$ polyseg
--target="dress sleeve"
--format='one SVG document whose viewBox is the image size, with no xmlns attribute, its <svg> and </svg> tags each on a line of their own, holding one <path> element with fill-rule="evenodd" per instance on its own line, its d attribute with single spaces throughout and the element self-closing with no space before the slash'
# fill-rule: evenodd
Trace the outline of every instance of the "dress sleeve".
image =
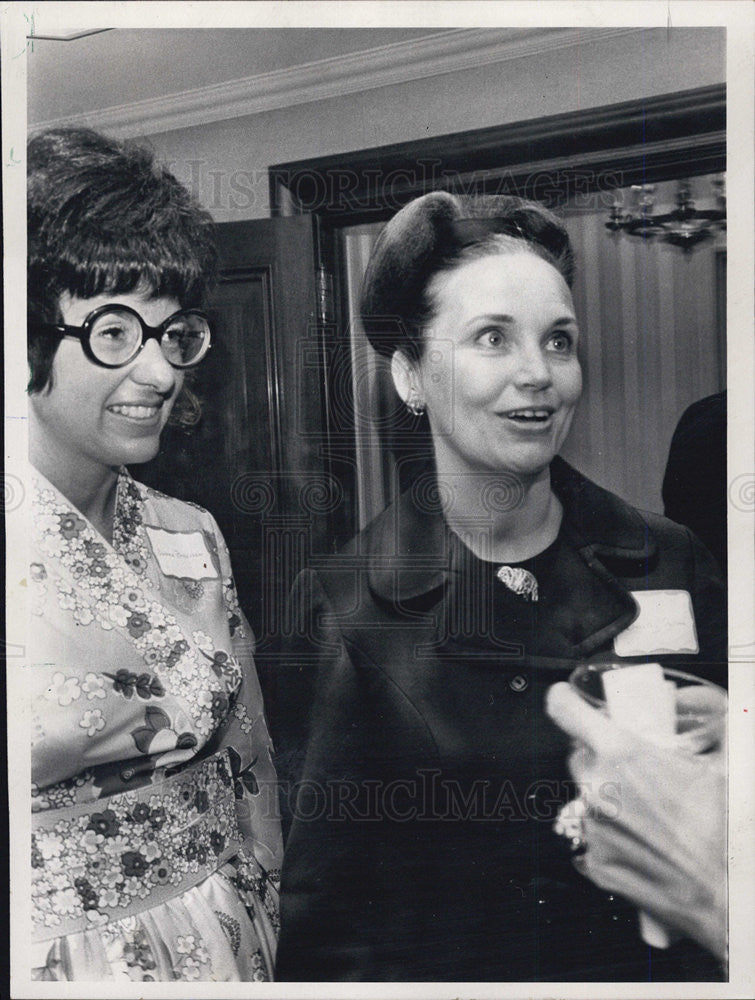
<svg viewBox="0 0 755 1000">
<path fill-rule="evenodd" d="M 229 748 L 234 774 L 237 809 L 240 828 L 245 837 L 245 844 L 266 871 L 279 870 L 282 859 L 282 845 L 276 772 L 272 760 L 272 747 L 265 716 L 262 694 L 254 659 L 254 634 L 239 605 L 227 546 L 215 521 L 210 517 L 222 581 L 222 598 L 230 635 L 230 654 L 237 668 L 239 677 L 235 694 L 231 696 L 227 721 L 221 732 L 221 742 L 217 749 Z"/>
</svg>

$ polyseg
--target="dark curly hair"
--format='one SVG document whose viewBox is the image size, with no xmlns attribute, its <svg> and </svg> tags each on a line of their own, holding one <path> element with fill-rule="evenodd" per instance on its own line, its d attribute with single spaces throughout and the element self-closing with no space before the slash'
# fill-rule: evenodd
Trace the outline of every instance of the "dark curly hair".
<svg viewBox="0 0 755 1000">
<path fill-rule="evenodd" d="M 421 357 L 423 348 L 422 331 L 435 313 L 431 283 L 437 275 L 454 269 L 467 260 L 520 248 L 536 254 L 551 263 L 571 287 L 574 271 L 573 254 L 568 234 L 560 219 L 540 204 L 511 196 L 457 196 L 444 192 L 433 192 L 408 203 L 387 224 L 375 244 L 364 279 L 360 309 L 363 327 L 374 348 L 389 357 L 399 348 L 415 359 Z"/>
<path fill-rule="evenodd" d="M 152 151 L 134 144 L 116 141 L 86 128 L 49 129 L 31 137 L 28 143 L 27 229 L 28 237 L 28 265 L 27 272 L 29 392 L 40 392 L 51 384 L 52 362 L 60 340 L 36 331 L 37 323 L 61 323 L 59 300 L 65 292 L 82 299 L 147 289 L 152 295 L 176 298 L 184 309 L 200 305 L 214 279 L 217 264 L 212 218 L 168 170 L 156 163 Z"/>
</svg>

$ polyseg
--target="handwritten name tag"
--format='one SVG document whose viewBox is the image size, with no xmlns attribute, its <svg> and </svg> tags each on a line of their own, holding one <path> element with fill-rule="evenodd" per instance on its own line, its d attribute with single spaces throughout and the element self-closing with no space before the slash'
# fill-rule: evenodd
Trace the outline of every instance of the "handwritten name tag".
<svg viewBox="0 0 755 1000">
<path fill-rule="evenodd" d="M 699 649 L 693 609 L 690 594 L 685 590 L 650 590 L 630 592 L 640 611 L 634 622 L 614 639 L 614 652 L 622 657 L 671 653 L 697 654 Z"/>
<path fill-rule="evenodd" d="M 217 579 L 218 573 L 204 537 L 200 531 L 184 532 L 174 532 L 164 529 L 145 526 L 147 536 L 159 566 L 164 575 L 177 578 L 194 580 Z"/>
</svg>

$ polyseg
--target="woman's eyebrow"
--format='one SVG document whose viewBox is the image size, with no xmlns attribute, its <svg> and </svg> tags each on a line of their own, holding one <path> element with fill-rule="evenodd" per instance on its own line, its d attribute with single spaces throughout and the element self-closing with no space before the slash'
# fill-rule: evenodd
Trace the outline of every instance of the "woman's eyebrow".
<svg viewBox="0 0 755 1000">
<path fill-rule="evenodd" d="M 473 317 L 468 321 L 468 325 L 483 322 L 495 322 L 504 325 L 514 325 L 517 321 L 511 315 L 505 314 L 480 314 Z M 577 325 L 577 320 L 575 315 L 565 314 L 564 315 L 548 321 L 547 326 L 568 325 Z"/>
<path fill-rule="evenodd" d="M 476 323 L 481 321 L 490 322 L 494 322 L 502 324 L 513 324 L 517 321 L 511 315 L 505 314 L 478 314 L 470 319 L 469 323 Z"/>
<path fill-rule="evenodd" d="M 552 321 L 552 325 L 576 324 L 577 322 L 576 316 L 567 314 L 563 316 Z"/>
</svg>

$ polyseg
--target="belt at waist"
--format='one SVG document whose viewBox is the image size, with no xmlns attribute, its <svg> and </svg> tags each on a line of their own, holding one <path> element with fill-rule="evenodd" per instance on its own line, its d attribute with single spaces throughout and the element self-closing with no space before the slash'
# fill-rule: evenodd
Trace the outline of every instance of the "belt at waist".
<svg viewBox="0 0 755 1000">
<path fill-rule="evenodd" d="M 208 877 L 239 850 L 242 840 L 238 827 L 232 774 L 227 750 L 151 785 L 69 807 L 32 814 L 32 908 L 35 940 L 43 940 L 86 930 L 139 913 L 174 897 Z"/>
</svg>

